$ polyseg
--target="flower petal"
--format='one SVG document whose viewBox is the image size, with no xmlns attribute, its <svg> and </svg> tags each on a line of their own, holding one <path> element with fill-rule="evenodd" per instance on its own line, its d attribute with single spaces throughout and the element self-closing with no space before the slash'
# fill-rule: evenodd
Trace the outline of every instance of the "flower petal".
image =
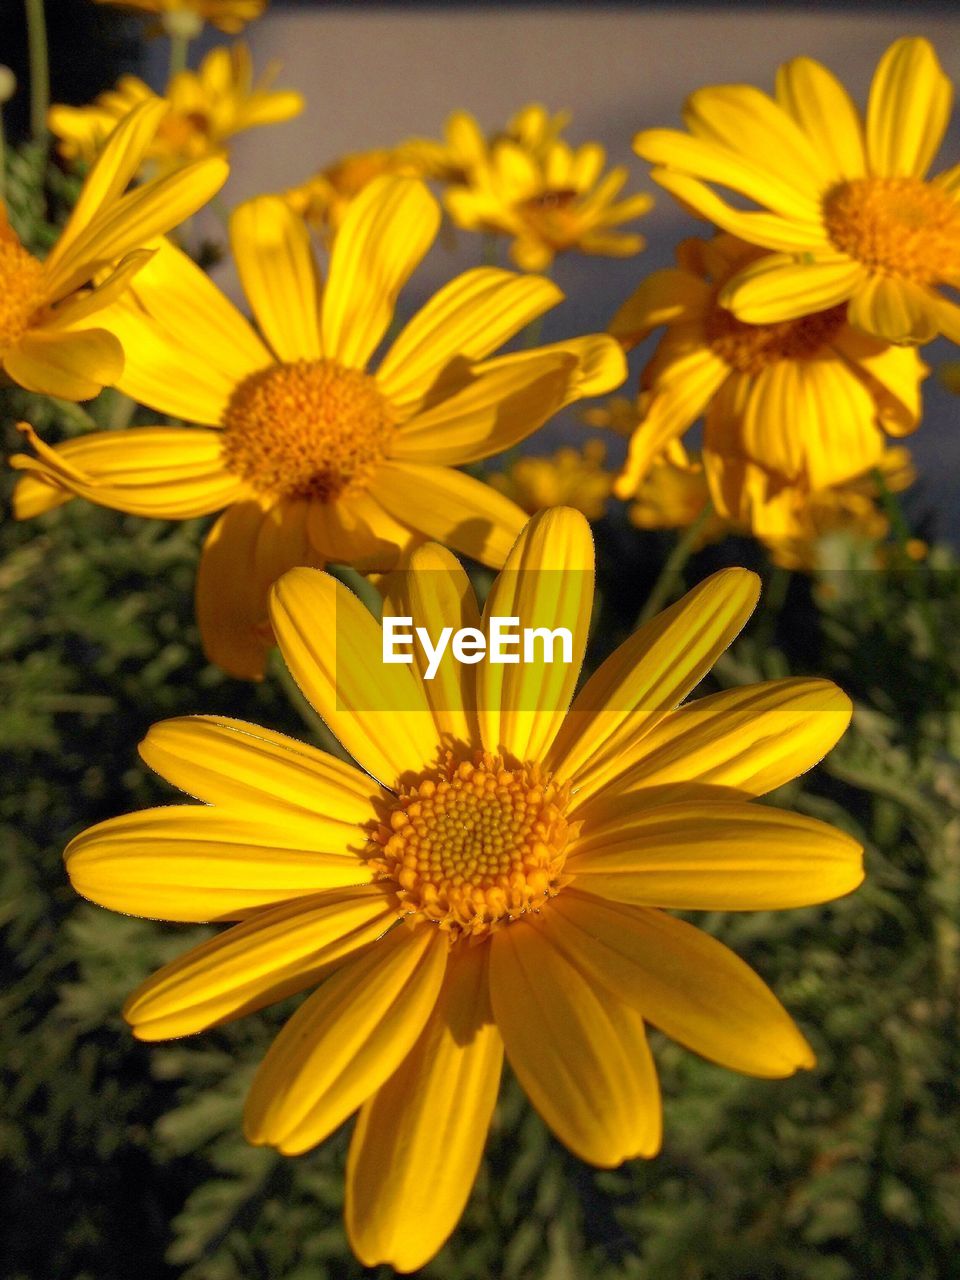
<svg viewBox="0 0 960 1280">
<path fill-rule="evenodd" d="M 583 972 L 602 986 L 611 997 L 630 1003 L 652 1024 L 693 1051 L 732 1070 L 759 1077 L 781 1078 L 814 1064 L 813 1053 L 788 1014 L 760 977 L 729 949 L 691 925 L 658 911 L 611 903 L 569 887 L 550 903 L 550 914 L 558 919 L 553 936 Z"/>
<path fill-rule="evenodd" d="M 371 871 L 361 855 L 365 837 L 359 828 L 353 842 L 358 852 L 331 848 L 330 824 L 305 814 L 287 817 L 284 822 L 248 813 L 234 814 L 199 805 L 181 805 L 147 810 L 102 822 L 81 833 L 66 847 L 65 858 L 71 882 L 80 894 L 109 909 L 153 919 L 200 921 L 236 919 L 255 909 L 325 890 L 371 882 Z"/>
<path fill-rule="evenodd" d="M 565 867 L 575 877 L 578 887 L 605 898 L 637 906 L 695 910 L 774 910 L 830 901 L 855 889 L 863 880 L 861 847 L 854 839 L 821 821 L 765 806 L 727 803 L 683 803 L 651 808 L 649 804 L 628 810 L 604 823 L 586 825 Z"/>
<path fill-rule="evenodd" d="M 557 1136 L 574 1154 L 594 1165 L 613 1168 L 631 1157 L 655 1155 L 662 1139 L 659 1089 L 642 1018 L 630 1007 L 601 990 L 581 970 L 574 956 L 559 947 L 564 923 L 553 915 L 552 904 L 539 923 L 517 922 L 495 933 L 491 945 L 490 972 L 491 1000 L 510 1064 L 534 1106 Z"/>
<path fill-rule="evenodd" d="M 281 197 L 267 195 L 248 200 L 235 209 L 230 218 L 230 238 L 242 285 L 265 338 L 280 361 L 317 360 L 322 354 L 319 317 L 320 281 L 306 225 Z"/>
<path fill-rule="evenodd" d="M 776 97 L 779 104 L 797 123 L 838 180 L 848 180 L 863 176 L 866 172 L 864 130 L 859 111 L 840 81 L 820 63 L 808 57 L 797 57 L 779 67 L 776 80 Z"/>
<path fill-rule="evenodd" d="M 543 759 L 563 722 L 580 674 L 591 616 L 594 588 L 594 548 L 589 523 L 580 513 L 567 507 L 542 511 L 529 521 L 510 553 L 489 594 L 484 611 L 483 626 L 492 649 L 491 620 L 495 618 L 518 619 L 523 644 L 527 629 L 541 629 L 546 638 L 536 661 L 525 661 L 517 639 L 512 663 L 493 663 L 489 653 L 477 669 L 477 712 L 484 748 L 491 753 L 507 753 L 522 761 Z M 558 629 L 566 629 L 570 635 L 569 662 L 561 639 L 550 637 Z"/>
<path fill-rule="evenodd" d="M 27 332 L 16 346 L 7 349 L 3 354 L 3 366 L 12 379 L 27 390 L 74 401 L 87 400 L 97 395 L 104 386 L 114 385 L 121 376 L 124 365 L 123 349 L 114 335 L 100 327 L 75 331 L 36 329 Z"/>
<path fill-rule="evenodd" d="M 562 300 L 563 294 L 550 280 L 533 275 L 519 275 L 496 268 L 484 267 L 465 272 L 440 289 L 400 332 L 377 371 L 377 382 L 386 397 L 404 417 L 415 412 L 430 395 L 453 365 L 460 366 L 484 359 L 528 324 Z"/>
<path fill-rule="evenodd" d="M 251 918 L 221 933 L 161 968 L 131 994 L 124 1006 L 124 1016 L 139 1040 L 154 1041 L 193 1034 L 273 1004 L 317 983 L 331 967 L 360 948 L 381 938 L 396 921 L 396 908 L 391 891 L 377 884 L 302 897 L 254 914 Z"/>
<path fill-rule="evenodd" d="M 628 351 L 639 344 L 657 327 L 700 320 L 704 317 L 712 297 L 712 287 L 704 280 L 699 278 L 689 271 L 676 268 L 668 268 L 653 273 L 645 279 L 626 302 L 618 310 L 609 326 L 609 331 Z"/>
<path fill-rule="evenodd" d="M 364 571 L 387 571 L 393 568 L 403 551 L 415 539 L 412 530 L 395 522 L 376 500 L 361 490 L 330 502 L 315 500 L 310 503 L 307 518 L 307 530 L 310 541 L 321 563 L 347 564 Z"/>
<path fill-rule="evenodd" d="M 779 253 L 760 258 L 740 271 L 720 292 L 719 303 L 732 311 L 739 319 L 749 324 L 767 324 L 792 319 L 828 309 L 849 299 L 864 279 L 864 270 L 860 264 L 845 256 L 800 263 L 792 255 Z"/>
<path fill-rule="evenodd" d="M 313 707 L 358 763 L 386 786 L 393 788 L 405 773 L 427 769 L 436 763 L 439 743 L 435 724 L 420 684 L 406 666 L 384 664 L 382 629 L 358 599 L 345 587 L 329 575 L 308 569 L 295 569 L 282 577 L 271 592 L 270 615 L 285 662 Z"/>
<path fill-rule="evenodd" d="M 233 813 L 248 809 L 280 821 L 286 815 L 308 815 L 330 825 L 323 848 L 343 852 L 357 845 L 357 828 L 371 819 L 379 789 L 363 772 L 307 744 L 245 721 L 216 716 L 185 716 L 153 724 L 138 749 L 146 765 L 176 787 L 204 803 L 228 806 Z"/>
<path fill-rule="evenodd" d="M 867 148 L 871 173 L 886 177 L 907 176 L 924 177 L 939 147 L 948 124 L 953 97 L 952 85 L 944 73 L 931 43 L 922 37 L 905 37 L 894 41 L 880 59 L 871 85 L 867 114 Z"/>
<path fill-rule="evenodd" d="M 389 327 L 398 293 L 430 247 L 439 228 L 440 209 L 422 181 L 388 176 L 374 180 L 351 202 L 334 242 L 322 305 L 322 343 L 325 356 L 351 368 L 364 368 Z"/>
<path fill-rule="evenodd" d="M 435 540 L 496 569 L 501 566 L 527 519 L 521 508 L 486 484 L 452 468 L 404 462 L 387 463 L 380 467 L 370 483 L 370 492 L 390 515 L 428 539 Z"/>
<path fill-rule="evenodd" d="M 919 345 L 932 340 L 939 332 L 937 296 L 923 286 L 908 280 L 885 275 L 869 275 L 851 299 L 848 311 L 849 324 L 863 333 L 890 343 Z"/>
<path fill-rule="evenodd" d="M 270 1144 L 286 1154 L 299 1154 L 320 1143 L 388 1079 L 415 1045 L 437 1001 L 447 963 L 448 941 L 440 931 L 425 927 L 412 931 L 401 925 L 373 947 L 343 965 L 298 1010 L 280 1032 L 256 1074 L 246 1104 L 244 1126 L 246 1138 L 255 1145 Z"/>
<path fill-rule="evenodd" d="M 637 746 L 646 734 L 693 689 L 742 628 L 756 605 L 760 583 L 756 575 L 744 569 L 730 568 L 714 574 L 685 595 L 681 600 L 642 626 L 597 670 L 579 693 L 550 752 L 550 767 L 572 782 L 574 791 L 582 800 L 625 771 L 636 758 Z"/>
<path fill-rule="evenodd" d="M 401 1272 L 414 1271 L 432 1258 L 454 1229 L 462 1213 L 475 1178 L 498 1093 L 503 1053 L 502 1039 L 490 1020 L 487 984 L 487 947 L 453 949 L 436 1006 L 419 1039 L 398 1069 L 361 1109 L 350 1147 L 346 1183 L 345 1220 L 352 1247 L 365 1267 L 386 1263 Z"/>
</svg>

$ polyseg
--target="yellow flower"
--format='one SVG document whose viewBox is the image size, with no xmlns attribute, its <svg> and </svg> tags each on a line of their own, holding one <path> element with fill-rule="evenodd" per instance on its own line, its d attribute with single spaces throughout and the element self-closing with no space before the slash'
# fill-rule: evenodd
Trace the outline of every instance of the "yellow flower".
<svg viewBox="0 0 960 1280">
<path fill-rule="evenodd" d="M 581 415 L 583 422 L 588 426 L 598 429 L 611 430 L 617 435 L 629 438 L 635 430 L 640 420 L 640 416 L 637 401 L 625 396 L 611 397 L 601 405 L 585 409 Z"/>
<path fill-rule="evenodd" d="M 197 72 L 183 71 L 171 78 L 165 95 L 170 108 L 144 157 L 144 168 L 155 168 L 165 172 L 207 155 L 222 154 L 229 139 L 248 129 L 291 119 L 303 111 L 303 96 L 293 91 L 273 91 L 268 88 L 278 69 L 272 66 L 258 83 L 254 83 L 249 49 L 239 42 L 228 48 L 220 46 L 207 53 Z M 59 142 L 59 152 L 67 160 L 93 161 L 113 127 L 139 102 L 159 99 L 140 78 L 124 75 L 113 90 L 100 94 L 91 105 L 80 107 L 54 105 L 49 112 L 49 128 Z"/>
<path fill-rule="evenodd" d="M 739 487 L 743 504 L 740 512 L 729 512 L 730 518 L 748 526 L 760 524 L 768 548 L 775 563 L 783 567 L 811 572 L 826 567 L 831 545 L 840 537 L 844 547 L 859 543 L 866 548 L 868 562 L 878 567 L 885 561 L 879 545 L 890 534 L 890 520 L 880 503 L 881 494 L 877 479 L 879 473 L 888 492 L 895 493 L 908 488 L 916 478 L 909 451 L 901 446 L 886 451 L 874 470 L 839 485 L 807 492 L 800 486 L 784 486 L 771 503 L 763 490 L 764 478 L 747 476 Z M 761 523 L 751 517 L 749 506 L 756 491 L 761 492 L 765 515 Z M 907 553 L 916 559 L 913 547 L 925 547 L 918 540 L 910 539 Z"/>
<path fill-rule="evenodd" d="M 607 448 L 601 441 L 591 440 L 581 449 L 565 446 L 549 456 L 528 456 L 520 458 L 504 473 L 493 473 L 488 478 L 492 486 L 508 496 L 530 515 L 552 507 L 563 506 L 577 509 L 590 520 L 598 520 L 604 515 L 614 478 L 605 465 Z"/>
<path fill-rule="evenodd" d="M 617 199 L 628 175 L 625 167 L 617 166 L 603 173 L 607 153 L 601 145 L 591 142 L 574 149 L 566 142 L 555 137 L 540 144 L 524 139 L 501 138 L 492 143 L 486 156 L 470 170 L 462 185 L 450 185 L 444 198 L 452 220 L 463 229 L 508 235 L 512 240 L 510 251 L 513 261 L 525 271 L 547 270 L 558 253 L 576 250 L 583 253 L 622 257 L 638 253 L 645 245 L 642 236 L 616 231 L 622 224 L 634 220 L 649 209 L 653 199 L 644 193 Z"/>
<path fill-rule="evenodd" d="M 469 182 L 474 171 L 488 161 L 491 147 L 502 141 L 512 142 L 539 161 L 544 160 L 550 148 L 570 122 L 570 112 L 563 111 L 552 114 L 542 104 L 533 103 L 521 108 L 510 120 L 505 128 L 487 137 L 475 117 L 465 111 L 455 111 L 445 121 L 443 141 L 414 137 L 401 144 L 397 151 L 403 158 L 416 165 L 424 176 L 443 183 L 461 185 Z"/>
<path fill-rule="evenodd" d="M 268 0 L 97 0 L 97 2 L 159 15 L 163 17 L 185 13 L 212 24 L 228 34 L 235 34 L 241 31 L 246 24 L 260 17 L 266 8 Z"/>
<path fill-rule="evenodd" d="M 373 373 L 367 369 L 390 326 L 397 294 L 433 242 L 440 222 L 439 206 L 421 182 L 381 177 L 352 203 L 331 252 L 326 285 L 322 291 L 307 229 L 279 197 L 261 197 L 238 208 L 230 222 L 234 256 L 262 338 L 197 266 L 167 243 L 136 279 L 132 302 L 115 307 L 109 320 L 128 353 L 120 388 L 138 402 L 203 427 L 150 427 L 87 435 L 50 450 L 34 441 L 40 458 L 16 455 L 11 464 L 31 473 L 18 484 L 13 505 L 18 518 L 33 516 L 77 495 L 116 509 L 155 518 L 182 519 L 225 510 L 207 537 L 197 580 L 197 611 L 207 654 L 240 678 L 260 678 L 272 640 L 266 613 L 268 588 L 285 569 L 302 564 L 347 563 L 368 571 L 392 568 L 401 552 L 418 541 L 436 538 L 488 565 L 499 566 L 525 519 L 517 505 L 454 467 L 495 454 L 525 438 L 568 402 L 618 386 L 626 374 L 623 352 L 609 335 L 594 335 L 490 359 L 491 353 L 563 297 L 551 282 L 486 267 L 468 271 L 443 287 L 401 331 Z"/>
<path fill-rule="evenodd" d="M 774 99 L 747 84 L 700 89 L 689 98 L 683 116 L 691 134 L 657 129 L 637 134 L 634 147 L 641 156 L 659 166 L 652 176 L 690 209 L 750 243 L 777 251 L 754 262 L 726 285 L 721 301 L 743 321 L 760 325 L 781 322 L 844 305 L 851 324 L 861 332 L 895 343 L 923 343 L 942 333 L 960 342 L 960 307 L 938 291 L 938 285 L 960 285 L 960 165 L 929 180 L 925 177 L 948 124 L 953 91 L 929 42 L 919 37 L 896 40 L 881 58 L 871 86 L 865 122 L 841 84 L 824 66 L 808 58 L 796 58 L 779 68 Z M 715 194 L 709 182 L 739 193 L 760 208 L 740 210 Z"/>
<path fill-rule="evenodd" d="M 244 1114 L 247 1138 L 292 1155 L 314 1148 L 359 1108 L 346 1169 L 346 1226 L 360 1261 L 409 1272 L 429 1261 L 455 1227 L 474 1180 L 497 1095 L 503 1051 L 541 1117 L 576 1156 L 604 1168 L 658 1152 L 662 1109 L 646 1023 L 728 1069 L 772 1079 L 815 1065 L 809 1045 L 771 991 L 732 951 L 668 911 L 778 909 L 825 901 L 853 890 L 862 879 L 859 845 L 820 821 L 751 802 L 811 767 L 832 747 L 849 722 L 850 701 L 827 680 L 783 678 L 682 704 L 748 619 L 759 593 L 756 576 L 740 568 L 718 572 L 633 635 L 574 696 L 591 614 L 594 546 L 584 517 L 563 508 L 535 517 L 523 531 L 491 593 L 483 617 L 517 617 L 522 627 L 566 627 L 572 639 L 570 664 L 462 665 L 448 654 L 432 681 L 423 665 L 383 665 L 381 627 L 341 583 L 313 569 L 293 569 L 273 588 L 272 619 L 285 659 L 304 693 L 360 767 L 251 724 L 215 717 L 184 718 L 155 725 L 140 748 L 147 765 L 204 804 L 169 806 L 107 821 L 79 835 L 65 851 L 69 876 L 80 894 L 112 910 L 175 921 L 241 921 L 162 969 L 130 996 L 124 1011 L 138 1038 L 150 1041 L 196 1033 L 320 984 L 283 1028 L 254 1079 Z M 428 629 L 484 627 L 467 574 L 443 547 L 420 547 L 389 593 L 388 613 Z"/>
<path fill-rule="evenodd" d="M 194 213 L 216 193 L 227 177 L 227 165 L 219 158 L 203 159 L 171 175 L 125 193 L 168 108 L 161 100 L 140 105 L 117 126 L 84 184 L 73 212 L 46 260 L 40 261 L 23 246 L 8 222 L 4 205 L 0 200 L 0 366 L 13 381 L 29 390 L 71 400 L 86 400 L 120 378 L 125 356 L 118 338 L 101 326 L 104 315 L 151 256 L 143 247 Z"/>
<path fill-rule="evenodd" d="M 422 177 L 419 167 L 395 150 L 375 149 L 367 151 L 346 154 L 301 184 L 284 192 L 283 197 L 293 210 L 328 240 L 340 228 L 351 201 L 376 178 L 388 175 Z"/>
<path fill-rule="evenodd" d="M 701 517 L 711 498 L 702 462 L 689 456 L 680 441 L 672 441 L 661 456 L 655 459 L 633 496 L 627 516 L 636 527 L 647 530 L 682 529 L 690 526 Z M 696 544 L 698 548 L 722 537 L 729 530 L 729 522 L 714 513 L 707 518 Z"/>
<path fill-rule="evenodd" d="M 722 306 L 726 282 L 761 252 L 724 233 L 709 241 L 687 240 L 678 248 L 678 266 L 650 275 L 616 315 L 610 330 L 630 348 L 660 325 L 667 330 L 641 378 L 640 422 L 632 437 L 628 461 L 615 489 L 619 497 L 632 497 L 657 456 L 701 417 L 705 417 L 703 460 L 716 507 L 722 512 L 740 510 L 746 463 L 758 487 L 750 502 L 751 519 L 763 521 L 763 489 L 772 504 L 780 488 L 825 489 L 868 471 L 882 459 L 886 433 L 899 436 L 916 429 L 920 415 L 919 383 L 927 371 L 914 349 L 889 345 L 852 330 L 840 305 L 794 320 L 768 325 L 747 325 Z"/>
</svg>

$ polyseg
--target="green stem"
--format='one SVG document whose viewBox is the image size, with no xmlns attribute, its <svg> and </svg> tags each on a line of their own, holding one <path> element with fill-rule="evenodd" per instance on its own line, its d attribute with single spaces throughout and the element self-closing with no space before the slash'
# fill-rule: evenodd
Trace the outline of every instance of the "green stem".
<svg viewBox="0 0 960 1280">
<path fill-rule="evenodd" d="M 660 573 L 646 601 L 637 617 L 633 630 L 635 630 L 658 613 L 668 601 L 673 593 L 676 581 L 695 549 L 703 529 L 714 510 L 712 502 L 708 500 L 701 511 L 678 539 L 666 560 Z"/>
<path fill-rule="evenodd" d="M 187 69 L 190 38 L 182 34 L 170 34 L 170 53 L 168 73 L 168 83 L 177 75 Z"/>
<path fill-rule="evenodd" d="M 350 758 L 336 737 L 308 701 L 293 677 L 278 651 L 274 651 L 271 664 L 288 700 L 319 747 L 339 759 L 349 762 Z"/>
<path fill-rule="evenodd" d="M 36 142 L 46 142 L 48 135 L 47 118 L 50 101 L 50 89 L 47 32 L 43 0 L 25 0 L 28 37 L 31 90 L 31 133 Z"/>
</svg>

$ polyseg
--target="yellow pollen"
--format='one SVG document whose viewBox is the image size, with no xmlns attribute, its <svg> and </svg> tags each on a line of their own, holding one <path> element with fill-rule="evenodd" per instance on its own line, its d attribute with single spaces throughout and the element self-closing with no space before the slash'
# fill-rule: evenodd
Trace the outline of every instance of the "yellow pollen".
<svg viewBox="0 0 960 1280">
<path fill-rule="evenodd" d="M 798 319 L 771 324 L 751 325 L 736 318 L 732 312 L 714 304 L 705 321 L 706 337 L 711 349 L 732 368 L 755 376 L 765 367 L 779 361 L 813 359 L 836 337 L 845 322 L 846 306 L 842 304 Z"/>
<path fill-rule="evenodd" d="M 371 376 L 326 359 L 274 365 L 245 379 L 233 393 L 223 416 L 223 457 L 226 467 L 249 481 L 259 491 L 293 497 L 313 497 L 332 501 L 349 489 L 361 487 L 384 456 L 394 424 L 393 412 Z"/>
<path fill-rule="evenodd" d="M 828 235 L 836 247 L 874 271 L 924 284 L 945 280 L 956 281 L 960 275 L 960 205 L 945 189 L 913 177 L 886 178 L 873 177 L 851 180 L 832 189 L 824 199 L 823 212 Z"/>
<path fill-rule="evenodd" d="M 43 264 L 35 258 L 13 237 L 0 236 L 0 350 L 16 344 L 25 333 L 43 303 Z"/>
<path fill-rule="evenodd" d="M 575 829 L 564 819 L 570 788 L 556 783 L 537 763 L 507 764 L 501 757 L 479 752 L 466 760 L 448 753 L 443 764 L 410 787 L 403 788 L 371 838 L 368 855 L 378 877 L 395 881 L 404 914 L 421 916 L 458 936 L 481 936 L 526 913 L 540 909 L 559 890 L 567 842 Z"/>
</svg>

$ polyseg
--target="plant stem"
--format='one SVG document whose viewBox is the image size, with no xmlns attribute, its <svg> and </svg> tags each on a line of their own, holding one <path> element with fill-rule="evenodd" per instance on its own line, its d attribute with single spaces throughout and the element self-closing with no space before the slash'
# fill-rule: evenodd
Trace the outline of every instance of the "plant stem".
<svg viewBox="0 0 960 1280">
<path fill-rule="evenodd" d="M 308 701 L 290 672 L 278 651 L 273 652 L 271 666 L 290 704 L 312 736 L 319 747 L 339 759 L 349 761 L 350 757 L 330 729 Z"/>
<path fill-rule="evenodd" d="M 638 614 L 633 630 L 635 630 L 659 612 L 672 595 L 676 579 L 681 573 L 696 547 L 703 529 L 714 510 L 712 501 L 708 500 L 700 512 L 678 539 L 666 560 L 660 573 L 645 603 Z"/>
<path fill-rule="evenodd" d="M 31 100 L 31 130 L 34 141 L 46 142 L 48 136 L 47 119 L 50 100 L 50 89 L 47 32 L 43 0 L 25 0 L 29 53 Z"/>
<path fill-rule="evenodd" d="M 172 34 L 169 36 L 170 42 L 170 53 L 168 73 L 168 84 L 177 75 L 187 69 L 190 38 L 182 34 Z"/>
</svg>

